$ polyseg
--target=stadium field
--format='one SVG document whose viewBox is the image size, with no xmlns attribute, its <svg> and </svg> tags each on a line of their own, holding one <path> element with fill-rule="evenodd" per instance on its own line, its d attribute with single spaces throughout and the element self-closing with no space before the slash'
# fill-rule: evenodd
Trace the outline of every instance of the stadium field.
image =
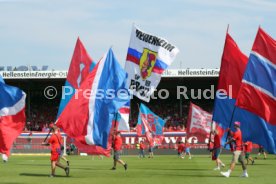
<svg viewBox="0 0 276 184">
<path fill-rule="evenodd" d="M 40 184 L 45 183 L 49 184 L 53 183 L 58 184 L 83 184 L 88 183 L 111 184 L 130 184 L 134 183 L 145 184 L 176 184 L 180 183 L 191 184 L 199 183 L 206 184 L 211 184 L 220 183 L 225 184 L 229 183 L 234 184 L 264 183 L 269 184 L 275 183 L 275 175 L 276 161 L 275 156 L 270 155 L 267 160 L 260 159 L 256 160 L 256 165 L 248 165 L 249 178 L 239 178 L 242 172 L 240 164 L 237 166 L 230 178 L 223 178 L 218 171 L 213 171 L 214 164 L 207 155 L 203 156 L 196 156 L 189 160 L 188 158 L 180 159 L 175 156 L 157 156 L 153 159 L 139 159 L 134 156 L 124 156 L 123 158 L 128 164 L 128 169 L 126 172 L 121 165 L 118 165 L 117 170 L 110 170 L 113 160 L 110 158 L 104 158 L 102 161 L 99 157 L 85 156 L 87 157 L 75 156 L 70 156 L 70 176 L 66 178 L 64 171 L 60 169 L 57 169 L 57 176 L 53 178 L 49 178 L 50 168 L 49 156 L 12 156 L 8 163 L 0 163 L 0 183 L 11 184 L 19 184 L 36 183 Z M 226 163 L 230 163 L 231 155 L 224 155 L 220 158 Z M 230 164 L 227 164 L 227 169 Z"/>
</svg>

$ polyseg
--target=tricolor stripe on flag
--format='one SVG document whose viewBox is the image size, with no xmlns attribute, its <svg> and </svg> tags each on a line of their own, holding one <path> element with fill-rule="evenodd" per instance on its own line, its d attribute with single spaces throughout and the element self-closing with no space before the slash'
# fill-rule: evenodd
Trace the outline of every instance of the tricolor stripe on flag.
<svg viewBox="0 0 276 184">
<path fill-rule="evenodd" d="M 129 123 L 130 107 L 130 101 L 128 102 L 123 106 L 119 109 L 118 113 L 117 122 L 118 126 L 117 130 L 120 131 L 130 131 Z"/>
<path fill-rule="evenodd" d="M 127 61 L 129 61 L 136 64 L 136 65 L 140 65 L 140 59 L 142 55 L 142 52 L 137 51 L 136 49 L 128 48 L 127 59 Z M 162 74 L 167 67 L 168 69 L 168 64 L 167 64 L 161 60 L 157 59 L 155 64 L 152 70 L 153 73 Z"/>
<path fill-rule="evenodd" d="M 10 150 L 13 143 L 17 136 L 23 131 L 25 124 L 26 119 L 25 112 L 25 103 L 26 95 L 23 91 L 16 87 L 10 86 L 4 83 L 4 82 L 1 76 L 0 77 L 0 131 L 0 153 L 2 153 L 8 156 L 10 155 Z"/>
<path fill-rule="evenodd" d="M 79 89 L 76 93 L 77 98 L 72 98 L 57 121 L 57 125 L 63 129 L 68 135 L 83 143 L 90 145 L 98 145 L 107 148 L 107 144 L 112 121 L 118 109 L 129 101 L 129 93 L 120 96 L 121 93 L 117 92 L 128 91 L 125 84 L 127 75 L 121 67 L 115 57 L 111 49 L 110 49 L 108 53 L 99 61 L 91 73 L 87 77 L 81 85 Z M 110 97 L 109 90 L 114 91 L 114 97 Z"/>
<path fill-rule="evenodd" d="M 251 141 L 258 144 L 263 145 L 268 152 L 272 153 L 276 153 L 275 140 L 275 136 L 272 135 L 276 133 L 276 127 L 271 125 L 264 120 L 260 117 L 248 111 L 235 106 L 236 100 L 241 84 L 242 79 L 246 66 L 248 59 L 240 50 L 235 42 L 229 34 L 227 33 L 221 64 L 217 95 L 215 101 L 213 113 L 213 120 L 218 124 L 217 128 L 222 132 L 226 130 L 229 127 L 233 129 L 233 123 L 231 122 L 237 121 L 241 122 L 241 128 L 243 135 L 243 141 Z M 222 144 L 224 144 L 226 137 L 226 133 L 222 139 Z M 222 90 L 226 91 L 226 95 L 222 94 Z"/>
<path fill-rule="evenodd" d="M 259 28 L 252 50 L 246 70 L 242 81 L 242 85 L 237 100 L 237 105 L 262 117 L 268 122 L 273 125 L 276 125 L 276 53 L 276 41 L 267 34 L 260 28 Z"/>
<path fill-rule="evenodd" d="M 154 91 L 157 87 L 161 79 L 161 75 L 171 64 L 179 51 L 177 47 L 172 44 L 165 39 L 145 32 L 133 25 L 129 46 L 125 65 L 125 69 L 128 74 L 128 85 L 133 94 L 144 101 L 149 102 L 150 100 L 150 96 Z"/>
<path fill-rule="evenodd" d="M 88 75 L 90 71 L 94 68 L 95 64 L 86 49 L 80 38 L 78 38 L 75 47 L 73 55 L 71 61 L 68 74 L 67 77 L 64 87 L 63 86 L 62 96 L 57 117 L 58 118 L 63 111 L 65 107 L 73 96 L 75 95 L 76 90 L 77 90 Z M 90 154 L 97 154 L 101 155 L 110 156 L 110 153 L 111 149 L 104 149 L 100 147 L 93 145 L 82 144 L 76 140 L 74 142 L 77 146 L 80 151 L 83 152 Z"/>
</svg>

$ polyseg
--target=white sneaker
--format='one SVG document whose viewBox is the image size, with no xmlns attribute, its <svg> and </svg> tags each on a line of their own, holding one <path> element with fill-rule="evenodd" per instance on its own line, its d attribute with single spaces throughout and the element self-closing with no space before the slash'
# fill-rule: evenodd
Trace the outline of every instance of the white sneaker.
<svg viewBox="0 0 276 184">
<path fill-rule="evenodd" d="M 221 168 L 217 167 L 212 170 L 216 171 L 219 171 L 220 169 Z"/>
<path fill-rule="evenodd" d="M 221 172 L 221 176 L 222 175 L 226 177 L 229 178 L 230 174 L 229 172 Z"/>
<path fill-rule="evenodd" d="M 188 158 L 191 159 L 191 157 Z"/>
<path fill-rule="evenodd" d="M 244 173 L 240 176 L 243 177 L 244 177 L 248 178 L 248 176 L 249 178 L 248 173 Z"/>
</svg>

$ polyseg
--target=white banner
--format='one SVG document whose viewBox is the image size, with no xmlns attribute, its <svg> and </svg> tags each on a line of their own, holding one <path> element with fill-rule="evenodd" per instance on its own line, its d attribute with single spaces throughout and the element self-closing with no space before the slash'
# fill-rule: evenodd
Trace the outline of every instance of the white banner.
<svg viewBox="0 0 276 184">
<path fill-rule="evenodd" d="M 60 71 L 0 71 L 0 75 L 5 79 L 66 79 L 68 71 L 62 70 Z M 218 77 L 219 75 L 219 69 L 192 69 L 186 68 L 188 69 L 169 69 L 165 70 L 162 74 L 162 77 L 166 77 L 167 78 L 172 77 L 176 78 L 187 77 Z"/>
<path fill-rule="evenodd" d="M 161 75 L 168 66 L 170 66 L 179 51 L 178 48 L 171 44 L 165 39 L 146 33 L 135 26 L 133 26 L 126 60 L 125 69 L 128 73 L 128 83 L 129 87 L 133 94 L 144 101 L 149 102 L 150 100 L 150 96 L 154 91 L 158 85 L 161 79 Z"/>
<path fill-rule="evenodd" d="M 0 75 L 5 79 L 53 79 L 62 78 L 60 79 L 66 78 L 68 72 L 66 71 L 0 71 Z"/>
<path fill-rule="evenodd" d="M 187 127 L 187 132 L 189 136 L 192 135 L 196 135 L 201 138 L 204 139 L 207 137 L 211 130 L 212 120 L 212 114 L 209 113 L 205 111 L 198 106 L 192 103 L 191 102 L 189 113 Z"/>
</svg>

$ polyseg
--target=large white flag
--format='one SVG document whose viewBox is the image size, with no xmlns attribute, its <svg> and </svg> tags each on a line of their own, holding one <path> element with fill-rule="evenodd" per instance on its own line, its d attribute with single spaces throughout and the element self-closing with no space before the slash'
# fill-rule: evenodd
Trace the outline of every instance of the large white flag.
<svg viewBox="0 0 276 184">
<path fill-rule="evenodd" d="M 150 100 L 150 96 L 154 91 L 160 82 L 161 76 L 164 70 L 170 66 L 179 51 L 177 47 L 170 43 L 165 39 L 145 32 L 139 29 L 135 26 L 133 26 L 126 60 L 125 69 L 128 74 L 128 85 L 133 94 L 144 101 L 149 102 Z"/>
</svg>

